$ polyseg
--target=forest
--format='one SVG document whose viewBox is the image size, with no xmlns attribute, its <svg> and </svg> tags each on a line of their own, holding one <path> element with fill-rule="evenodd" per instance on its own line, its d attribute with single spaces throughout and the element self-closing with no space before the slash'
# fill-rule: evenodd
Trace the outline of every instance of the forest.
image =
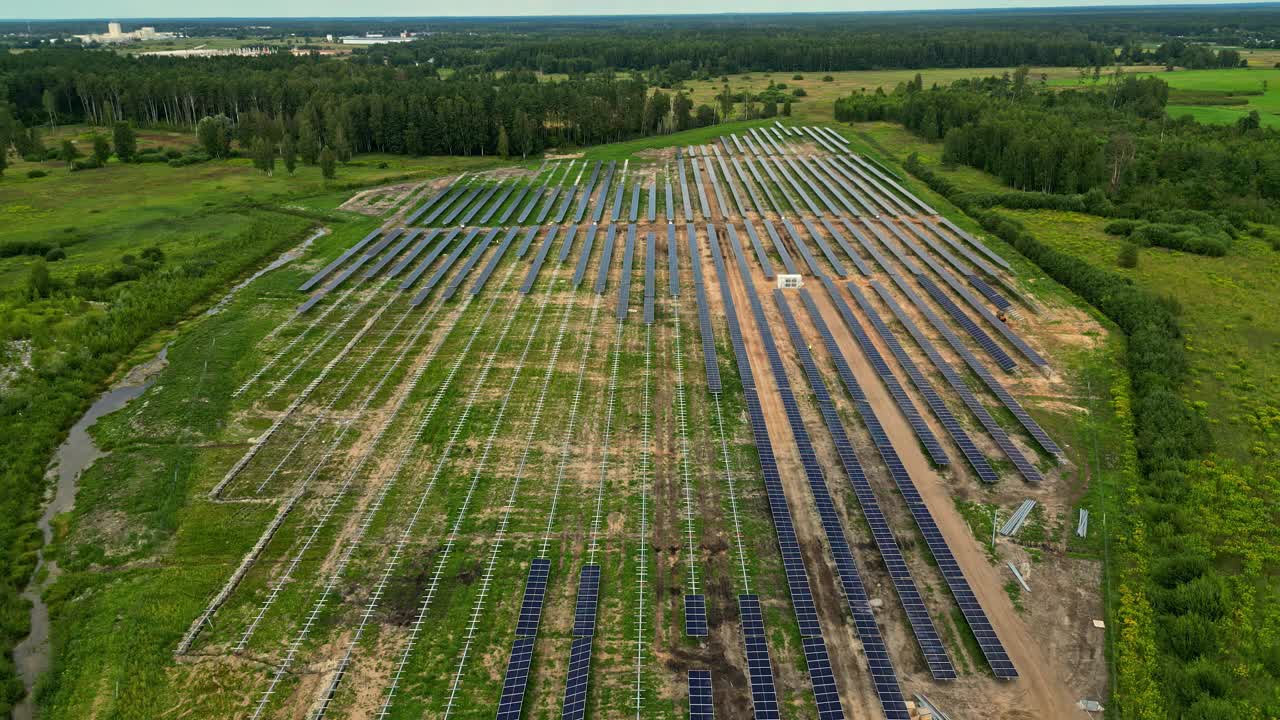
<svg viewBox="0 0 1280 720">
<path fill-rule="evenodd" d="M 1049 246 L 994 208 L 1045 208 L 1109 217 L 1107 232 L 1140 243 L 1208 255 L 1224 255 L 1239 234 L 1265 232 L 1259 223 L 1275 223 L 1280 190 L 1280 133 L 1250 123 L 1221 127 L 1165 118 L 1166 83 L 1117 75 L 1103 88 L 1057 92 L 1042 88 L 1022 69 L 1012 74 L 927 89 L 917 79 L 890 93 L 860 93 L 836 101 L 835 113 L 844 121 L 891 120 L 944 147 L 942 163 L 975 167 L 996 175 L 1012 189 L 1004 193 L 969 193 L 912 155 L 905 167 L 1113 321 L 1127 335 L 1132 396 L 1112 398 L 1132 410 L 1138 452 L 1134 494 L 1124 501 L 1118 614 L 1124 623 L 1115 646 L 1116 687 L 1113 699 L 1123 717 L 1219 719 L 1274 716 L 1279 710 L 1272 689 L 1280 675 L 1280 653 L 1274 643 L 1238 635 L 1238 626 L 1258 624 L 1265 638 L 1271 623 L 1268 601 L 1255 596 L 1277 559 L 1272 549 L 1219 536 L 1224 525 L 1251 526 L 1249 519 L 1216 520 L 1252 503 L 1250 491 L 1265 497 L 1274 483 L 1274 468 L 1245 466 L 1218 455 L 1208 421 L 1182 394 L 1191 378 L 1178 300 L 1142 289 L 1105 268 L 1110 259 L 1079 258 Z"/>
</svg>

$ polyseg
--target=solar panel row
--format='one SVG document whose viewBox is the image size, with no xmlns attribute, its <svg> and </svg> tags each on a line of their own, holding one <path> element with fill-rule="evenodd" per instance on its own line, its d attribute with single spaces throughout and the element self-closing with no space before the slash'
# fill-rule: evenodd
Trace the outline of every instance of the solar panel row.
<svg viewBox="0 0 1280 720">
<path fill-rule="evenodd" d="M 705 596 L 701 594 L 685 594 L 684 599 L 685 627 L 685 635 L 692 637 L 705 637 L 709 634 Z"/>
<path fill-rule="evenodd" d="M 832 266 L 836 273 L 841 277 L 848 277 L 848 272 L 829 245 L 822 236 L 810 219 L 804 218 L 802 222 L 819 248 Z"/>
<path fill-rule="evenodd" d="M 602 250 L 602 255 L 594 287 L 594 292 L 601 295 L 605 290 L 607 286 L 607 280 L 616 238 L 616 225 L 610 224 L 607 228 Z"/>
<path fill-rule="evenodd" d="M 552 225 L 547 233 L 533 261 L 519 290 L 520 294 L 528 294 L 534 285 L 551 247 L 559 231 L 559 227 Z"/>
<path fill-rule="evenodd" d="M 482 241 L 471 253 L 442 293 L 442 299 L 446 301 L 452 298 L 463 281 L 492 242 L 500 228 L 492 228 L 486 234 Z"/>
<path fill-rule="evenodd" d="M 777 720 L 780 716 L 777 693 L 759 598 L 755 595 L 743 594 L 738 599 L 740 617 L 745 643 L 748 676 L 752 699 L 754 718 L 758 720 Z"/>
<path fill-rule="evenodd" d="M 686 233 L 694 282 L 703 357 L 709 392 L 716 394 L 722 392 L 722 386 L 715 343 L 714 331 L 712 325 L 701 266 L 701 255 L 698 250 L 695 230 L 693 224 L 687 224 Z"/>
<path fill-rule="evenodd" d="M 958 258 L 941 245 L 938 238 L 943 234 L 935 229 L 927 231 L 914 223 L 906 222 L 906 226 L 916 238 L 924 242 L 926 246 L 945 260 L 985 297 L 1000 310 L 1005 310 L 1011 307 L 1011 303 L 974 272 L 973 268 Z M 931 267 L 935 264 L 930 262 Z"/>
<path fill-rule="evenodd" d="M 817 263 L 816 259 L 812 254 L 807 245 L 800 236 L 796 229 L 787 216 L 783 216 L 782 221 L 783 225 L 791 239 L 793 244 L 810 270 L 813 275 L 820 275 L 824 274 L 822 269 Z"/>
<path fill-rule="evenodd" d="M 908 720 L 909 716 L 878 626 L 872 613 L 862 578 L 806 428 L 760 299 L 754 291 L 748 266 L 740 247 L 731 245 L 755 320 L 758 334 L 765 348 L 771 371 L 825 535 L 835 563 L 838 577 L 865 649 L 882 707 L 890 720 Z M 822 717 L 842 717 L 823 643 L 806 645 L 806 656 L 813 661 L 809 668 Z M 784 296 L 780 290 L 774 290 L 774 297 L 784 317 L 794 327 Z M 805 634 L 803 626 L 800 635 L 821 640 L 822 632 Z M 825 395 L 825 386 L 814 387 L 821 401 Z M 784 568 L 788 560 L 784 553 Z"/>
<path fill-rule="evenodd" d="M 961 375 L 939 354 L 931 342 L 905 313 L 884 287 L 873 281 L 872 286 L 884 299 L 887 305 L 924 351 L 974 415 L 1024 478 L 1031 482 L 1040 482 L 1043 478 L 1038 470 L 1012 442 L 1005 431 L 976 398 Z M 898 285 L 900 290 L 921 308 L 922 304 L 900 277 L 890 276 Z"/>
<path fill-rule="evenodd" d="M 598 229 L 596 225 L 591 225 L 585 227 L 584 234 L 584 240 L 582 249 L 580 253 L 571 284 L 575 289 L 579 287 L 583 279 L 591 253 L 594 240 Z"/>
<path fill-rule="evenodd" d="M 693 219 L 693 213 L 689 193 L 686 173 L 683 160 L 677 156 L 677 166 L 681 189 L 681 198 L 682 202 L 683 216 L 686 222 L 691 222 Z"/>
<path fill-rule="evenodd" d="M 498 195 L 489 208 L 478 220 L 478 224 L 486 224 L 491 220 L 495 213 L 503 207 L 506 201 L 516 189 L 516 184 L 506 186 L 504 190 Z"/>
<path fill-rule="evenodd" d="M 414 284 L 461 231 L 457 228 L 452 228 L 445 232 L 441 239 L 424 258 L 421 262 L 410 271 L 398 287 L 399 290 L 406 290 Z"/>
<path fill-rule="evenodd" d="M 335 269 L 356 253 L 365 247 L 383 232 L 380 228 L 371 232 L 362 239 L 342 253 L 338 257 L 312 276 L 297 289 L 302 292 L 306 292 L 319 283 Z"/>
<path fill-rule="evenodd" d="M 713 227 L 708 226 L 709 244 L 716 269 L 736 360 L 743 386 L 745 404 L 761 466 L 771 517 L 783 562 L 784 572 L 801 637 L 821 638 L 822 634 L 811 589 L 784 489 L 749 362 L 725 268 Z M 746 272 L 745 261 L 738 250 L 740 271 Z"/>
<path fill-rule="evenodd" d="M 677 297 L 680 295 L 678 248 L 676 237 L 676 233 L 674 225 L 668 224 L 667 229 L 667 247 L 668 265 L 669 290 L 670 296 Z"/>
<path fill-rule="evenodd" d="M 820 372 L 781 291 L 775 290 L 775 297 L 796 351 L 799 356 L 842 465 L 857 498 L 924 657 L 933 677 L 938 680 L 956 679 L 956 673 L 878 501 L 864 473 Z M 865 399 L 844 356 L 807 290 L 801 289 L 800 294 L 808 312 L 853 399 L 857 402 Z M 891 469 L 900 466 L 894 448 L 877 447 Z M 861 401 L 858 408 L 870 406 Z M 881 649 L 868 647 L 868 653 Z M 892 665 L 885 667 L 892 674 Z"/>
<path fill-rule="evenodd" d="M 636 228 L 635 224 L 629 224 L 627 228 L 616 315 L 619 321 L 625 320 L 628 314 L 634 255 Z"/>
<path fill-rule="evenodd" d="M 964 455 L 982 482 L 994 483 L 999 479 L 998 475 L 940 396 L 912 359 L 906 352 L 875 309 L 852 282 L 845 285 L 883 341 L 904 369 L 935 415 Z"/>
<path fill-rule="evenodd" d="M 606 175 L 600 184 L 599 198 L 593 207 L 591 217 L 593 223 L 599 223 L 603 218 L 603 213 L 608 200 L 609 187 L 616 172 L 617 166 L 617 161 L 610 161 L 607 170 Z"/>
<path fill-rule="evenodd" d="M 782 261 L 784 266 L 789 274 L 798 274 L 799 271 L 779 234 L 771 222 L 767 219 L 761 218 L 766 231 L 769 236 L 774 247 Z"/>
<path fill-rule="evenodd" d="M 369 267 L 363 275 L 363 279 L 369 279 L 375 276 L 392 261 L 399 257 L 401 252 L 416 238 L 424 232 L 419 228 L 412 228 L 407 230 L 396 244 L 391 250 L 379 257 L 374 264 Z"/>
<path fill-rule="evenodd" d="M 892 397 L 934 463 L 941 466 L 949 465 L 950 461 L 940 443 L 927 424 L 881 354 L 832 281 L 824 275 L 821 279 L 834 306 L 853 335 L 863 353 Z M 821 329 L 826 327 L 819 315 L 814 321 Z M 855 379 L 850 371 L 846 384 Z M 809 298 L 805 292 L 802 297 Z"/>
<path fill-rule="evenodd" d="M 582 195 L 575 212 L 574 219 L 574 223 L 580 223 L 582 220 L 589 202 L 595 189 L 595 185 L 603 162 L 597 160 L 587 182 L 583 187 Z"/>
<path fill-rule="evenodd" d="M 431 276 L 423 287 L 410 301 L 410 306 L 415 307 L 421 304 L 449 270 L 457 259 L 470 245 L 482 228 L 472 228 L 467 233 L 463 240 L 457 244 L 441 265 Z"/>
<path fill-rule="evenodd" d="M 689 720 L 714 720 L 712 681 L 711 673 L 706 670 L 690 670 L 688 676 L 688 688 L 690 709 Z"/>
<path fill-rule="evenodd" d="M 744 225 L 749 238 L 758 261 L 763 269 L 766 278 L 771 280 L 775 278 L 775 272 L 766 250 L 762 243 L 756 230 L 749 220 L 744 220 Z M 728 225 L 730 232 L 734 232 L 732 225 Z"/>
<path fill-rule="evenodd" d="M 430 225 L 442 214 L 450 208 L 459 197 L 466 193 L 468 185 L 463 182 L 458 182 L 452 189 L 449 195 L 441 200 L 422 221 L 422 225 Z"/>
<path fill-rule="evenodd" d="M 456 184 L 451 184 L 443 188 L 426 201 L 426 202 L 405 218 L 404 225 L 413 225 L 423 214 L 429 210 L 455 187 Z"/>
<path fill-rule="evenodd" d="M 494 254 L 486 264 L 480 275 L 469 291 L 472 296 L 477 295 L 484 287 L 497 266 L 499 262 L 512 243 L 519 229 L 516 227 L 509 228 L 501 244 Z"/>
<path fill-rule="evenodd" d="M 564 241 L 561 246 L 557 261 L 562 264 L 567 258 L 571 251 L 580 228 L 576 225 L 570 225 Z"/>
<path fill-rule="evenodd" d="M 643 316 L 645 324 L 652 324 L 654 320 L 656 258 L 656 245 L 654 233 L 650 231 L 646 235 L 645 262 L 645 281 L 643 301 Z M 635 228 L 634 223 L 630 227 Z"/>
</svg>

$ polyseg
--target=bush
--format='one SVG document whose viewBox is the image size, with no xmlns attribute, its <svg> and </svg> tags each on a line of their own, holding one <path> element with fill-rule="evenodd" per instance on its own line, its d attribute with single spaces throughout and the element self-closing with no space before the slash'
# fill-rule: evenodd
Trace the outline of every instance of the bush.
<svg viewBox="0 0 1280 720">
<path fill-rule="evenodd" d="M 45 153 L 29 153 L 23 156 L 23 160 L 30 163 L 37 163 L 45 161 Z"/>
<path fill-rule="evenodd" d="M 74 161 L 72 164 L 72 171 L 78 171 L 102 168 L 102 164 L 94 157 L 89 157 L 83 159 Z"/>
<path fill-rule="evenodd" d="M 1135 243 L 1129 242 L 1125 242 L 1122 246 L 1117 258 L 1117 263 L 1120 267 L 1132 269 L 1138 267 L 1139 255 L 1139 247 Z"/>
<path fill-rule="evenodd" d="M 1139 223 L 1133 220 L 1122 219 L 1113 221 L 1109 223 L 1104 227 L 1104 231 L 1108 234 L 1127 237 L 1131 235 Z"/>
<path fill-rule="evenodd" d="M 804 80 L 804 75 L 796 73 L 798 74 L 793 75 L 791 79 L 794 81 Z"/>
<path fill-rule="evenodd" d="M 39 178 L 46 177 L 48 173 L 44 170 L 40 169 L 32 169 L 27 171 L 26 175 L 28 178 L 35 179 Z"/>
<path fill-rule="evenodd" d="M 168 158 L 164 154 L 152 152 L 148 152 L 135 155 L 133 161 L 137 163 L 160 163 L 167 162 Z"/>
<path fill-rule="evenodd" d="M 168 166 L 176 168 L 180 168 L 203 162 L 208 159 L 208 156 L 201 153 L 172 158 L 168 160 Z"/>
<path fill-rule="evenodd" d="M 792 90 L 792 95 L 796 97 L 803 97 L 807 96 L 807 93 L 803 87 L 798 87 Z"/>
<path fill-rule="evenodd" d="M 835 81 L 833 76 L 828 74 L 828 75 L 823 76 L 822 81 L 825 82 L 831 82 Z"/>
<path fill-rule="evenodd" d="M 62 260 L 66 258 L 66 252 L 60 247 L 56 247 L 49 250 L 44 256 L 45 260 L 49 262 L 54 262 Z"/>
<path fill-rule="evenodd" d="M 168 149 L 170 150 L 164 151 L 164 155 L 171 160 L 178 159 L 183 157 L 183 153 L 179 150 L 175 149 Z"/>
</svg>

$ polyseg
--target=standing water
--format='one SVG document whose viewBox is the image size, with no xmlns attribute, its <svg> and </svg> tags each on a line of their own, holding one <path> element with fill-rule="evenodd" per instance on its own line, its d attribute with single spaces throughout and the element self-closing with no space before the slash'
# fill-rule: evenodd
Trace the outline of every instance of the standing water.
<svg viewBox="0 0 1280 720">
<path fill-rule="evenodd" d="M 132 370 L 122 383 L 104 393 L 71 429 L 67 438 L 57 450 L 52 465 L 56 467 L 57 479 L 53 496 L 47 504 L 38 522 L 42 537 L 42 546 L 37 552 L 37 563 L 33 578 L 22 595 L 31 602 L 30 633 L 14 650 L 15 664 L 26 688 L 26 696 L 13 710 L 13 720 L 32 720 L 35 716 L 35 705 L 32 691 L 37 678 L 48 669 L 50 661 L 48 608 L 42 599 L 42 593 L 56 578 L 58 571 L 55 561 L 44 558 L 44 549 L 52 540 L 52 521 L 58 514 L 70 511 L 73 507 L 79 479 L 83 471 L 104 454 L 96 445 L 88 431 L 98 419 L 123 407 L 153 384 L 155 371 L 163 367 L 167 353 L 167 346 L 156 358 Z"/>
</svg>

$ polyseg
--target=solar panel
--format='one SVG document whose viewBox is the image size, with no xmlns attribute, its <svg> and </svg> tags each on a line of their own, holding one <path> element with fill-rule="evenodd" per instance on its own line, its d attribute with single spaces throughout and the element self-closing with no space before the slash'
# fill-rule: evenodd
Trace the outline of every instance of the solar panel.
<svg viewBox="0 0 1280 720">
<path fill-rule="evenodd" d="M 583 192 L 574 216 L 574 222 L 579 224 L 582 220 L 587 207 L 595 188 L 595 184 L 598 177 L 603 162 L 597 160 L 587 182 L 584 186 Z"/>
<path fill-rule="evenodd" d="M 521 241 L 517 249 L 516 257 L 521 258 L 525 255 L 534 238 L 543 227 L 539 225 L 535 225 L 527 228 L 526 234 Z"/>
<path fill-rule="evenodd" d="M 536 638 L 517 638 L 513 644 L 504 679 L 496 716 L 496 720 L 519 720 L 529 677 Z"/>
<path fill-rule="evenodd" d="M 722 387 L 714 335 L 701 267 L 700 254 L 697 247 L 695 229 L 691 224 L 686 226 L 686 234 L 691 260 L 691 266 L 694 282 L 704 363 L 709 392 L 715 394 L 722 392 Z"/>
<path fill-rule="evenodd" d="M 656 244 L 653 232 L 647 232 L 646 237 L 645 272 L 644 305 L 643 313 L 645 323 L 650 324 L 654 323 L 655 280 L 656 260 L 655 256 Z M 634 224 L 629 227 L 635 228 Z"/>
<path fill-rule="evenodd" d="M 780 193 L 786 200 L 791 209 L 798 213 L 803 212 L 803 209 L 798 201 L 794 198 L 780 179 L 774 169 L 773 162 L 774 158 L 770 157 L 760 158 L 758 162 Z"/>
<path fill-rule="evenodd" d="M 680 292 L 678 252 L 678 246 L 676 240 L 676 233 L 674 225 L 668 224 L 667 229 L 667 244 L 669 287 L 669 293 L 674 297 L 679 296 Z"/>
<path fill-rule="evenodd" d="M 731 209 L 727 201 L 720 185 L 714 165 L 710 157 L 704 160 L 707 176 L 711 183 L 714 194 L 722 217 L 727 216 L 731 213 Z"/>
<path fill-rule="evenodd" d="M 857 253 L 856 253 L 847 240 L 831 222 L 825 218 L 819 218 L 823 225 L 857 268 L 862 275 L 867 276 L 872 274 L 871 270 Z"/>
<path fill-rule="evenodd" d="M 387 275 L 387 279 L 393 279 L 418 257 L 430 242 L 433 239 L 440 233 L 440 229 L 429 229 L 422 235 L 418 241 L 410 251 L 394 265 Z"/>
<path fill-rule="evenodd" d="M 569 188 L 568 192 L 566 192 L 553 220 L 557 224 L 563 223 L 570 208 L 579 190 L 579 186 L 575 185 Z"/>
<path fill-rule="evenodd" d="M 371 232 L 362 239 L 342 253 L 338 257 L 312 276 L 297 289 L 302 292 L 308 291 L 320 282 L 345 261 L 365 247 L 383 232 L 380 228 Z"/>
<path fill-rule="evenodd" d="M 415 307 L 421 304 L 449 270 L 457 259 L 469 246 L 482 228 L 472 228 L 467 233 L 463 240 L 457 245 L 436 271 L 431 276 L 423 287 L 410 301 L 410 306 Z"/>
<path fill-rule="evenodd" d="M 811 387 L 817 399 L 820 411 L 854 493 L 858 500 L 875 542 L 933 677 L 938 680 L 955 680 L 956 673 L 878 501 L 865 475 L 820 372 L 781 291 L 775 290 L 775 299 Z M 843 353 L 835 341 L 807 290 L 801 288 L 800 295 L 815 326 L 868 427 L 879 428 L 879 423 L 857 384 Z M 875 432 L 876 447 L 892 473 L 903 467 L 893 447 L 882 432 Z"/>
<path fill-rule="evenodd" d="M 569 226 L 568 233 L 561 247 L 558 258 L 558 262 L 563 263 L 567 258 L 571 251 L 579 229 L 577 225 Z"/>
<path fill-rule="evenodd" d="M 799 271 L 794 262 L 783 241 L 772 224 L 768 219 L 762 219 L 763 225 L 782 261 L 784 266 L 789 274 L 798 274 Z"/>
<path fill-rule="evenodd" d="M 739 595 L 739 610 L 745 643 L 748 677 L 751 692 L 754 718 L 758 720 L 775 720 L 780 717 L 777 695 L 772 665 L 767 645 L 763 617 L 757 595 Z"/>
<path fill-rule="evenodd" d="M 501 244 L 490 259 L 470 290 L 471 295 L 478 295 L 485 285 L 496 268 L 499 262 L 513 241 L 520 228 L 515 227 L 509 228 Z"/>
<path fill-rule="evenodd" d="M 859 187 L 854 187 L 838 166 L 821 158 L 815 158 L 814 162 L 817 167 L 837 184 L 846 194 L 850 198 L 867 212 L 875 215 L 879 215 L 879 209 L 863 193 Z M 851 214 L 858 216 L 863 213 L 852 210 Z"/>
<path fill-rule="evenodd" d="M 815 275 L 820 275 L 824 274 L 822 268 L 817 264 L 816 260 L 794 226 L 785 215 L 782 219 L 783 225 L 791 239 L 795 247 L 810 270 Z"/>
<path fill-rule="evenodd" d="M 415 238 L 424 232 L 419 228 L 414 228 L 408 230 L 392 249 L 383 255 L 364 273 L 363 278 L 368 279 L 373 277 L 377 274 L 390 263 L 397 258 L 404 249 Z"/>
<path fill-rule="evenodd" d="M 833 213 L 838 215 L 842 213 L 841 209 L 855 215 L 859 214 L 854 206 L 840 191 L 829 176 L 819 168 L 815 168 L 814 164 L 804 157 L 800 157 L 798 165 L 792 165 L 797 168 L 803 167 L 806 172 L 820 183 L 841 206 L 838 207 L 828 199 L 826 195 L 821 196 Z"/>
<path fill-rule="evenodd" d="M 716 161 L 724 178 L 725 183 L 729 188 L 734 200 L 736 206 L 740 214 L 745 214 L 748 208 L 743 200 L 731 173 L 729 172 L 727 163 L 725 162 L 724 157 L 717 153 L 716 156 Z M 727 214 L 728 209 L 726 205 L 725 209 Z"/>
<path fill-rule="evenodd" d="M 638 181 L 633 186 L 629 210 L 629 221 L 633 223 L 637 221 L 640 204 L 641 192 L 641 187 Z"/>
<path fill-rule="evenodd" d="M 550 570 L 550 561 L 544 558 L 537 558 L 532 561 L 527 575 L 525 589 L 515 635 L 519 638 L 532 637 L 537 634 Z"/>
<path fill-rule="evenodd" d="M 603 293 L 607 286 L 607 279 L 611 263 L 611 259 L 614 249 L 616 234 L 616 225 L 610 224 L 607 228 L 602 250 L 602 256 L 594 287 L 594 291 L 598 294 Z"/>
<path fill-rule="evenodd" d="M 846 287 L 857 302 L 877 333 L 905 371 L 930 408 L 969 462 L 982 482 L 995 483 L 999 477 L 938 393 L 906 352 L 875 309 L 853 283 L 847 283 Z"/>
<path fill-rule="evenodd" d="M 685 634 L 691 637 L 705 637 L 709 634 L 705 596 L 701 594 L 685 594 L 684 599 L 685 625 Z"/>
<path fill-rule="evenodd" d="M 814 240 L 837 274 L 841 277 L 846 277 L 849 273 L 831 248 L 809 218 L 803 218 L 802 222 Z"/>
<path fill-rule="evenodd" d="M 823 284 L 833 304 L 873 368 L 934 463 L 940 465 L 949 465 L 949 459 L 938 440 L 922 417 L 874 343 L 830 279 L 822 277 Z M 813 319 L 814 325 L 823 335 L 829 351 L 834 358 L 841 375 L 852 394 L 857 383 L 839 348 L 809 295 L 805 292 L 802 297 Z"/>
<path fill-rule="evenodd" d="M 714 720 L 712 682 L 711 673 L 706 670 L 690 670 L 688 677 L 688 686 L 690 710 L 689 720 Z"/>
<path fill-rule="evenodd" d="M 600 566 L 595 564 L 588 564 L 583 567 L 580 576 L 576 597 L 573 636 L 578 637 L 589 637 L 594 634 L 595 630 L 597 608 L 601 570 Z"/>
<path fill-rule="evenodd" d="M 811 681 L 814 691 L 819 720 L 842 720 L 844 715 L 826 647 L 820 638 L 802 638 L 801 641 Z M 886 712 L 886 717 L 893 718 L 893 714 Z"/>
<path fill-rule="evenodd" d="M 577 263 L 572 281 L 572 285 L 575 289 L 579 287 L 583 279 L 589 260 L 594 240 L 597 233 L 597 225 L 591 225 L 585 227 L 583 245 Z"/>
<path fill-rule="evenodd" d="M 608 201 L 608 191 L 617 167 L 616 161 L 610 161 L 606 175 L 600 185 L 599 199 L 594 206 L 591 214 L 592 222 L 599 223 L 603 217 L 603 213 Z"/>
<path fill-rule="evenodd" d="M 528 294 L 536 280 L 544 263 L 550 249 L 559 231 L 559 227 L 553 225 L 547 233 L 544 240 L 535 256 L 534 260 L 519 290 L 520 294 Z"/>
<path fill-rule="evenodd" d="M 748 157 L 744 157 L 743 161 L 756 183 L 763 192 L 768 200 L 770 205 L 776 212 L 781 213 L 785 211 L 761 176 L 752 158 Z M 763 159 L 758 162 L 763 162 Z"/>
<path fill-rule="evenodd" d="M 480 210 L 484 208 L 500 188 L 501 184 L 491 186 L 473 202 L 470 208 L 459 220 L 459 224 L 464 226 L 468 224 L 471 220 Z"/>
<path fill-rule="evenodd" d="M 755 320 L 757 330 L 769 360 L 769 364 L 818 513 L 846 600 L 855 619 L 868 661 L 874 665 L 883 657 L 883 669 L 889 672 L 890 681 L 876 684 L 877 695 L 886 716 L 895 720 L 908 720 L 908 714 L 881 636 L 870 607 L 863 581 L 855 563 L 840 519 L 807 431 L 760 300 L 754 292 L 749 270 L 740 247 L 734 247 L 734 252 Z M 780 534 L 784 568 L 787 573 L 807 658 L 820 712 L 831 718 L 842 717 L 839 700 L 831 674 L 822 633 L 814 616 L 812 631 L 807 632 L 802 606 L 815 609 L 805 577 L 804 596 L 797 601 L 797 592 L 790 563 L 803 563 L 788 517 L 786 539 Z M 766 477 L 766 491 L 772 496 L 771 484 L 777 483 L 778 500 L 771 497 L 771 510 L 786 503 L 780 479 L 770 479 L 770 469 L 776 475 L 776 462 L 762 462 Z M 774 290 L 774 297 L 791 328 L 795 328 L 782 291 Z M 759 410 L 754 385 L 746 392 L 753 429 L 756 423 L 751 410 Z M 814 390 L 820 402 L 831 403 L 823 385 L 815 385 Z M 796 575 L 804 578 L 802 564 Z M 775 515 L 775 529 L 781 529 Z M 768 444 L 766 428 L 763 443 Z"/>
<path fill-rule="evenodd" d="M 572 642 L 569 667 L 562 712 L 562 720 L 581 720 L 585 717 L 587 686 L 591 655 L 592 637 L 576 637 Z"/>
<path fill-rule="evenodd" d="M 629 308 L 630 290 L 632 282 L 634 252 L 636 229 L 635 224 L 629 224 L 627 228 L 617 308 L 616 316 L 619 321 L 626 320 Z"/>
<path fill-rule="evenodd" d="M 809 195 L 804 192 L 805 187 L 833 212 L 838 214 L 840 210 L 833 204 L 827 196 L 820 191 L 808 177 L 801 172 L 792 158 L 788 157 L 777 161 L 779 168 L 797 190 L 815 215 L 823 215 L 824 211 L 810 199 Z M 792 169 L 795 173 L 794 179 L 792 173 Z M 798 183 L 795 178 L 800 179 Z"/>
<path fill-rule="evenodd" d="M 411 225 L 415 223 L 419 217 L 431 208 L 453 189 L 457 183 L 455 182 L 442 189 L 413 212 L 405 218 L 404 225 Z"/>
<path fill-rule="evenodd" d="M 506 201 L 516 188 L 515 184 L 506 186 L 504 190 L 494 200 L 492 204 L 486 212 L 482 215 L 478 221 L 479 225 L 488 223 L 496 212 L 503 207 Z"/>
<path fill-rule="evenodd" d="M 456 292 L 458 288 L 492 242 L 493 238 L 499 233 L 499 228 L 491 228 L 480 243 L 473 251 L 446 287 L 442 294 L 443 301 L 451 299 Z"/>
<path fill-rule="evenodd" d="M 405 290 L 412 286 L 442 252 L 445 248 L 461 231 L 457 228 L 453 228 L 448 231 L 441 240 L 427 255 L 405 278 L 398 287 L 399 290 Z M 399 269 L 394 269 L 393 274 L 397 273 Z"/>
<path fill-rule="evenodd" d="M 510 201 L 506 208 L 497 219 L 498 224 L 505 224 L 509 218 L 518 207 L 523 199 L 531 191 L 531 186 L 524 184 Z"/>
<path fill-rule="evenodd" d="M 677 157 L 677 166 L 681 188 L 682 207 L 684 215 L 683 216 L 686 222 L 692 222 L 694 218 L 689 197 L 686 174 L 682 160 Z"/>
<path fill-rule="evenodd" d="M 675 219 L 675 207 L 673 197 L 673 190 L 669 176 L 665 181 L 665 215 L 668 223 L 673 223 Z"/>
<path fill-rule="evenodd" d="M 438 217 L 452 205 L 457 198 L 465 193 L 468 186 L 459 182 L 449 196 L 443 199 L 422 221 L 422 225 L 429 225 Z"/>
<path fill-rule="evenodd" d="M 1011 303 L 975 273 L 971 267 L 940 245 L 938 238 L 942 236 L 930 222 L 929 225 L 937 234 L 931 233 L 911 222 L 904 223 L 914 236 L 949 263 L 958 272 L 968 280 L 969 284 L 976 289 L 999 309 L 1004 310 L 1011 307 Z M 929 264 L 936 267 L 936 263 L 929 259 Z M 991 266 L 981 263 L 989 268 Z"/>
<path fill-rule="evenodd" d="M 882 298 L 886 298 L 885 303 L 926 353 L 970 411 L 978 420 L 1024 478 L 1031 482 L 1040 482 L 1042 477 L 1037 468 L 1027 460 L 1020 450 L 1011 441 L 1002 427 L 976 398 L 961 375 L 939 354 L 933 345 L 882 286 L 873 281 L 872 286 Z M 900 290 L 926 315 L 931 313 L 900 276 L 889 276 L 897 283 Z"/>
<path fill-rule="evenodd" d="M 534 190 L 529 194 L 527 202 L 516 218 L 516 222 L 521 224 L 525 223 L 530 214 L 547 191 L 547 186 L 545 185 Z"/>
<path fill-rule="evenodd" d="M 655 179 L 648 185 L 647 212 L 647 220 L 652 223 L 656 220 L 657 198 L 657 185 Z"/>
<path fill-rule="evenodd" d="M 758 261 L 762 267 L 766 278 L 771 280 L 775 278 L 775 273 L 767 253 L 755 229 L 749 220 L 743 222 Z M 728 227 L 732 228 L 732 224 Z"/>
<path fill-rule="evenodd" d="M 951 221 L 944 217 L 940 217 L 939 221 L 959 237 L 963 239 L 975 247 L 990 259 L 1008 270 L 1012 271 L 1011 267 L 1003 257 L 993 251 L 976 238 L 956 225 Z"/>
<path fill-rule="evenodd" d="M 441 225 L 448 226 L 464 211 L 469 207 L 476 197 L 485 189 L 485 185 L 478 185 L 464 196 L 460 201 L 456 203 L 452 210 L 445 215 L 440 221 Z"/>
<path fill-rule="evenodd" d="M 555 201 L 559 196 L 563 189 L 561 186 L 553 186 L 551 191 L 547 196 L 533 222 L 539 225 L 544 223 L 554 205 Z"/>
<path fill-rule="evenodd" d="M 618 184 L 614 193 L 611 220 L 616 223 L 620 218 L 625 189 L 625 176 L 619 178 Z"/>
<path fill-rule="evenodd" d="M 742 185 L 746 190 L 757 212 L 761 214 L 767 211 L 764 203 L 760 198 L 755 188 L 747 178 L 742 166 L 736 157 L 729 158 Z M 744 206 L 743 210 L 745 214 L 746 209 Z"/>
</svg>

